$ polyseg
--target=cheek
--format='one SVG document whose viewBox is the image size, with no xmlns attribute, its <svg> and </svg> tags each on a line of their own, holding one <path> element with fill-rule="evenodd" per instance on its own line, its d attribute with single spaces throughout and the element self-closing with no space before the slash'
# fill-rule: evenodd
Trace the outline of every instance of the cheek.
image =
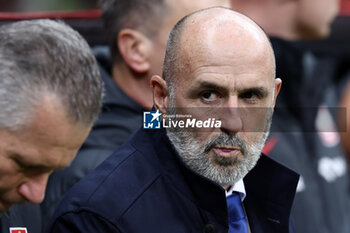
<svg viewBox="0 0 350 233">
<path fill-rule="evenodd" d="M 242 131 L 246 132 L 257 133 L 261 133 L 266 131 L 266 127 L 272 115 L 272 108 L 267 108 L 263 107 L 265 108 L 251 108 L 244 110 L 241 111 L 241 118 L 243 122 L 243 129 Z"/>
<path fill-rule="evenodd" d="M 329 0 L 331 1 L 330 5 L 331 4 L 332 8 L 331 15 L 332 19 L 338 15 L 340 10 L 340 0 Z"/>
<path fill-rule="evenodd" d="M 52 164 L 50 166 L 51 170 L 50 172 L 51 174 L 54 170 L 59 169 L 66 167 L 71 164 L 80 147 L 76 147 L 75 149 L 68 149 L 63 151 L 59 153 L 52 153 L 53 156 L 52 156 L 51 160 L 48 161 L 48 164 Z M 59 160 L 55 159 L 57 158 L 61 158 Z"/>
<path fill-rule="evenodd" d="M 196 115 L 196 111 L 193 111 L 194 109 L 190 107 L 189 106 L 190 101 L 187 99 L 183 97 L 183 92 L 182 94 L 181 88 L 177 88 L 174 93 L 175 99 L 174 107 L 176 108 L 176 112 L 180 114 L 187 114 Z"/>
<path fill-rule="evenodd" d="M 22 179 L 23 181 L 23 176 L 21 173 L 17 172 L 7 169 L 6 170 L 1 169 L 0 172 L 0 193 L 4 193 L 17 188 L 17 187 L 21 182 Z"/>
<path fill-rule="evenodd" d="M 217 135 L 215 134 L 207 131 L 209 130 L 207 129 L 205 130 L 204 130 L 197 132 L 193 132 L 193 135 L 195 139 L 196 140 L 203 146 L 205 144 L 209 141 L 216 136 L 220 135 L 218 133 Z"/>
<path fill-rule="evenodd" d="M 242 135 L 241 137 L 245 142 L 247 146 L 251 146 L 256 144 L 256 143 L 260 142 L 262 137 L 263 137 L 263 133 L 261 132 L 246 132 L 248 133 L 244 133 L 243 137 Z"/>
<path fill-rule="evenodd" d="M 313 5 L 309 11 L 309 13 L 315 12 L 313 14 L 313 19 L 314 19 L 312 23 L 316 26 L 317 26 L 321 27 L 322 25 L 325 27 L 329 27 L 332 21 L 338 13 L 339 9 L 339 5 L 338 1 L 334 0 L 322 0 L 322 2 L 318 2 Z"/>
<path fill-rule="evenodd" d="M 320 0 L 312 0 L 314 1 L 307 0 L 303 0 L 305 1 L 301 1 L 300 6 L 298 13 L 298 22 L 297 26 L 301 28 L 306 28 L 304 29 L 311 30 L 309 29 L 315 30 L 315 28 L 320 28 L 324 21 L 324 19 L 327 15 L 324 14 L 324 0 L 319 1 L 321 2 L 316 2 Z"/>
<path fill-rule="evenodd" d="M 334 0 L 324 0 L 324 4 L 321 4 L 319 12 L 319 18 L 320 22 L 317 23 L 324 22 L 323 23 L 326 25 L 330 25 L 338 13 L 339 9 L 339 4 Z"/>
</svg>

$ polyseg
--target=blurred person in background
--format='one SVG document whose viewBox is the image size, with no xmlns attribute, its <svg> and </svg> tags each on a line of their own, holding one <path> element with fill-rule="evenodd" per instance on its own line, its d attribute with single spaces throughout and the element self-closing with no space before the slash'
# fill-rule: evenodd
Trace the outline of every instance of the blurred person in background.
<svg viewBox="0 0 350 233">
<path fill-rule="evenodd" d="M 194 0 L 190 1 L 182 0 L 102 0 L 100 3 L 102 11 L 102 16 L 109 38 L 110 44 L 109 48 L 95 48 L 95 52 L 99 65 L 106 92 L 101 113 L 85 143 L 72 163 L 69 167 L 56 172 L 50 177 L 46 199 L 42 205 L 43 214 L 47 219 L 52 215 L 55 208 L 62 197 L 74 184 L 91 171 L 125 142 L 128 137 L 142 125 L 143 111 L 150 110 L 153 104 L 153 99 L 150 81 L 152 75 L 161 73 L 168 34 L 177 21 L 185 15 L 197 10 L 213 6 L 221 6 L 230 7 L 229 0 Z"/>
<path fill-rule="evenodd" d="M 292 214 L 296 228 L 296 232 L 305 233 L 313 232 L 324 233 L 343 233 L 350 232 L 349 180 L 347 174 L 347 167 L 340 143 L 340 139 L 332 109 L 327 106 L 337 107 L 339 100 L 334 92 L 334 75 L 336 68 L 334 60 L 327 57 L 317 57 L 296 41 L 303 40 L 313 40 L 325 38 L 330 34 L 330 26 L 338 12 L 339 0 L 231 0 L 232 8 L 247 15 L 260 24 L 271 38 L 276 58 L 277 76 L 283 79 L 283 89 L 277 102 L 270 136 L 264 150 L 269 156 L 292 168 L 301 174 Z"/>
<path fill-rule="evenodd" d="M 49 11 L 53 11 L 74 10 L 89 9 L 93 9 L 97 7 L 97 0 L 13 0 L 9 1 L 5 0 L 0 0 L 0 11 L 9 12 L 26 12 Z"/>
<path fill-rule="evenodd" d="M 0 176 L 0 209 L 1 221 L 0 228 L 1 232 L 14 232 L 16 227 L 21 227 L 22 232 L 41 232 L 40 206 L 27 204 L 15 205 L 26 202 L 37 204 L 43 201 L 48 177 L 55 170 L 69 165 L 78 150 L 88 135 L 94 121 L 100 110 L 102 99 L 102 82 L 96 61 L 90 48 L 83 38 L 75 31 L 63 23 L 50 20 L 33 20 L 4 25 L 0 29 Z"/>
</svg>

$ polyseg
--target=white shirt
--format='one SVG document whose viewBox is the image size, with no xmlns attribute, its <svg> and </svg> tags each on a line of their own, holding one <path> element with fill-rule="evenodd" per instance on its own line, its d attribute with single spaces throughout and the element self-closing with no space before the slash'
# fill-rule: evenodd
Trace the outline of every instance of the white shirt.
<svg viewBox="0 0 350 233">
<path fill-rule="evenodd" d="M 230 196 L 233 192 L 238 192 L 240 195 L 242 203 L 245 197 L 246 197 L 246 193 L 244 184 L 243 179 L 241 179 L 238 181 L 232 186 L 231 187 L 228 191 L 224 191 L 226 192 L 226 197 Z"/>
</svg>

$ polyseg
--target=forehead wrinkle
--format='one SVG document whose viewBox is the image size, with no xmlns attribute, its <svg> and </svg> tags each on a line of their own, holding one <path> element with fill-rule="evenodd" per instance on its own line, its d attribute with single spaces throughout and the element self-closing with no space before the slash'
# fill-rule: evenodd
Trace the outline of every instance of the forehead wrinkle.
<svg viewBox="0 0 350 233">
<path fill-rule="evenodd" d="M 228 59 L 225 64 L 222 60 L 218 61 L 214 59 L 206 59 L 210 56 L 197 56 L 190 60 L 193 62 L 189 62 L 186 68 L 182 73 L 183 81 L 196 80 L 207 80 L 211 82 L 227 82 L 226 86 L 230 83 L 235 82 L 233 85 L 241 84 L 244 85 L 247 77 L 258 75 L 262 77 L 273 77 L 270 79 L 273 80 L 274 75 L 269 68 L 260 69 L 257 74 L 255 68 L 258 64 L 251 62 L 251 64 L 243 63 L 239 62 L 239 57 L 232 59 Z M 262 85 L 264 82 L 264 78 L 262 78 L 255 81 Z M 222 79 L 219 81 L 215 81 L 219 77 Z M 268 66 L 265 64 L 260 65 L 266 67 Z M 251 68 L 248 67 L 251 66 Z"/>
</svg>

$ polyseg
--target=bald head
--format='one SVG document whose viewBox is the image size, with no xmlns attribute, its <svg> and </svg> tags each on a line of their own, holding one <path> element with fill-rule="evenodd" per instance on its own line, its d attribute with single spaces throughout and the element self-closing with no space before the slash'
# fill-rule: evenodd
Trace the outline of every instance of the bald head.
<svg viewBox="0 0 350 233">
<path fill-rule="evenodd" d="M 220 7 L 214 7 L 198 11 L 185 17 L 177 23 L 171 32 L 169 37 L 163 69 L 163 77 L 168 83 L 171 86 L 175 80 L 179 80 L 178 76 L 184 76 L 177 73 L 194 68 L 193 63 L 196 66 L 207 65 L 211 63 L 223 62 L 227 65 L 241 65 L 241 59 L 244 57 L 247 63 L 244 65 L 258 64 L 269 69 L 265 70 L 270 73 L 271 81 L 273 80 L 275 72 L 275 64 L 273 51 L 268 38 L 264 32 L 257 24 L 247 17 L 241 14 L 226 8 Z M 216 56 L 220 56 L 220 59 L 215 59 Z"/>
<path fill-rule="evenodd" d="M 213 127 L 204 131 L 198 128 L 191 131 L 179 128 L 167 129 L 167 135 L 184 162 L 194 171 L 223 186 L 231 185 L 245 176 L 258 160 L 269 130 L 274 104 L 281 85 L 281 79 L 274 79 L 275 73 L 274 55 L 268 39 L 263 31 L 250 19 L 229 9 L 216 7 L 199 11 L 188 16 L 181 20 L 172 31 L 169 38 L 164 66 L 164 76 L 165 80 L 158 76 L 152 76 L 153 96 L 155 106 L 163 113 L 171 115 L 188 115 L 195 119 L 205 120 L 210 119 L 217 119 L 221 122 L 220 129 Z M 236 148 L 240 148 L 240 152 L 235 154 Z"/>
</svg>

